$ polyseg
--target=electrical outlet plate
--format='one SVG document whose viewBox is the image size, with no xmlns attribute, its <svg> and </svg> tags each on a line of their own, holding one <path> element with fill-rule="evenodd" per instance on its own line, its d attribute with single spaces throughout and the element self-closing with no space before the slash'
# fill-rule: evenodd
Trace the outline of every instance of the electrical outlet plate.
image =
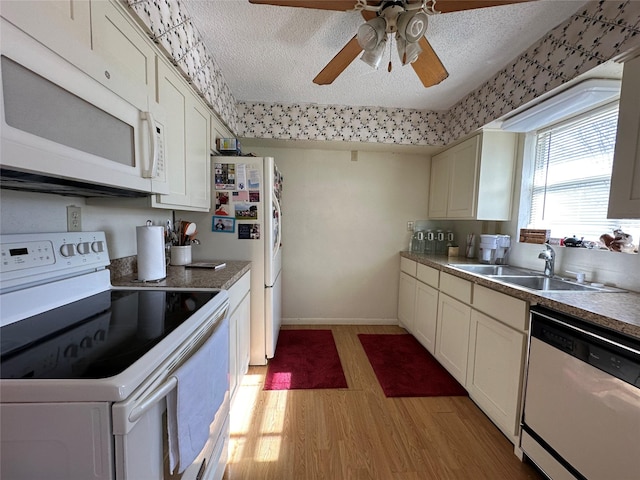
<svg viewBox="0 0 640 480">
<path fill-rule="evenodd" d="M 77 206 L 67 206 L 67 232 L 78 232 L 82 230 L 81 219 L 81 208 Z"/>
<path fill-rule="evenodd" d="M 414 221 L 408 221 L 407 224 L 407 231 L 414 231 Z"/>
</svg>

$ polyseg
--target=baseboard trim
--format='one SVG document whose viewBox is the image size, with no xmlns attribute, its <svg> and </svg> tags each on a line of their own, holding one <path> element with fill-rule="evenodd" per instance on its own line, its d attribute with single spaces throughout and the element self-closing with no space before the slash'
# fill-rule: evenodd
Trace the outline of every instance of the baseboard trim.
<svg viewBox="0 0 640 480">
<path fill-rule="evenodd" d="M 370 318 L 282 318 L 282 325 L 399 325 L 398 319 Z"/>
</svg>

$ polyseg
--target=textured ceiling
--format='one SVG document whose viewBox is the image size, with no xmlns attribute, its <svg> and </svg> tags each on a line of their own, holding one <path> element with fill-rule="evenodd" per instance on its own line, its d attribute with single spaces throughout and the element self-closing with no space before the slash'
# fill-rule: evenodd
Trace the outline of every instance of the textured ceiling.
<svg viewBox="0 0 640 480">
<path fill-rule="evenodd" d="M 237 101 L 270 103 L 392 107 L 434 110 L 446 110 L 491 77 L 546 33 L 577 11 L 587 2 L 583 0 L 537 0 L 532 2 L 431 16 L 426 36 L 448 71 L 450 76 L 440 84 L 429 88 L 424 88 L 410 66 L 402 67 L 394 50 L 391 57 L 393 68 L 391 73 L 387 72 L 386 63 L 376 71 L 357 58 L 331 85 L 319 86 L 312 83 L 314 77 L 352 37 L 363 20 L 359 12 L 340 12 L 249 4 L 248 0 L 181 0 L 210 52 L 216 60 Z"/>
</svg>

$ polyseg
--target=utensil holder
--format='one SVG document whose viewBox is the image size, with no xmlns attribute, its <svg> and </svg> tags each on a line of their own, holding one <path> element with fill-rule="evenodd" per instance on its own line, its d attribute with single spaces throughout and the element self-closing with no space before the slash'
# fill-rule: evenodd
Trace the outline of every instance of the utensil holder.
<svg viewBox="0 0 640 480">
<path fill-rule="evenodd" d="M 177 266 L 186 265 L 192 263 L 192 248 L 190 244 L 186 246 L 171 246 L 170 253 L 170 265 Z"/>
</svg>

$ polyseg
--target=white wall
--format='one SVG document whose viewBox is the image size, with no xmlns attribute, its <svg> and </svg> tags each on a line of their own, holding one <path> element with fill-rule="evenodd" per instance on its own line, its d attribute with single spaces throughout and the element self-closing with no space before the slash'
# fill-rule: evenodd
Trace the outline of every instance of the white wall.
<svg viewBox="0 0 640 480">
<path fill-rule="evenodd" d="M 288 322 L 357 321 L 376 322 L 397 321 L 397 294 L 399 270 L 399 251 L 407 248 L 409 237 L 406 227 L 406 221 L 424 218 L 426 210 L 429 163 L 429 155 L 360 151 L 353 162 L 351 152 L 304 148 L 279 148 L 254 146 L 243 150 L 262 156 L 274 156 L 284 177 L 283 236 L 283 316 Z"/>
<path fill-rule="evenodd" d="M 120 208 L 113 206 L 99 206 L 87 205 L 84 198 L 69 197 L 57 195 L 22 192 L 0 189 L 0 233 L 5 234 L 19 233 L 62 232 L 67 231 L 66 210 L 67 205 L 81 206 L 82 231 L 106 231 L 110 259 L 137 255 L 135 226 L 144 225 L 148 219 L 161 226 L 173 212 L 154 209 L 134 208 Z"/>
</svg>

